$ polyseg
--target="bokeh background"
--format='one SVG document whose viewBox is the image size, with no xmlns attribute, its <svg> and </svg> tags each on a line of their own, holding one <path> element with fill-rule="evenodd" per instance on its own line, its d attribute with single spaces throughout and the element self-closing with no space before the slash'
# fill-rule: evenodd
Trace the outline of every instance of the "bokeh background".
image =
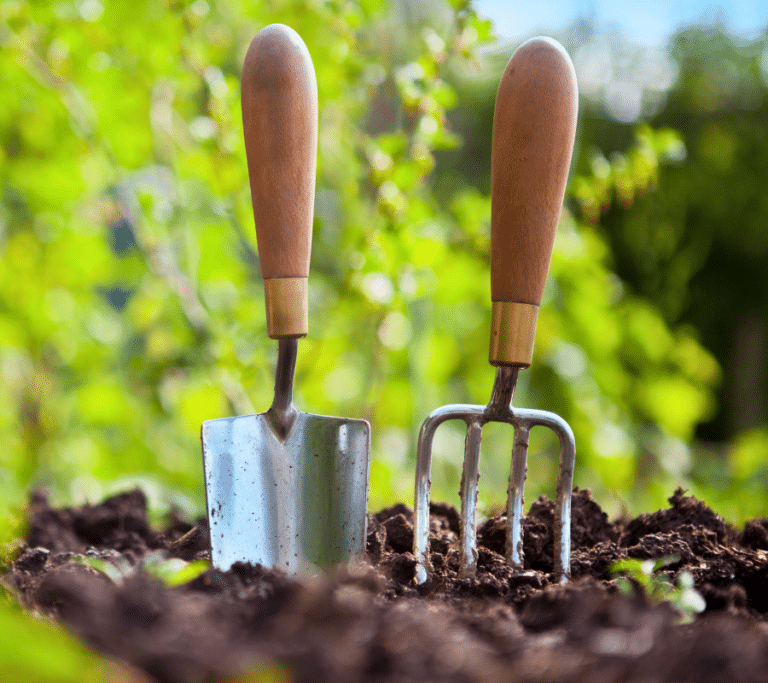
<svg viewBox="0 0 768 683">
<path fill-rule="evenodd" d="M 677 486 L 684 486 L 734 523 L 768 514 L 768 276 L 768 20 L 764 1 L 719 7 L 689 0 L 680 3 L 465 0 L 0 0 L 0 568 L 7 566 L 24 531 L 25 505 L 32 488 L 45 486 L 57 504 L 86 503 L 139 484 L 146 491 L 155 522 L 176 508 L 190 516 L 205 513 L 199 429 L 205 419 L 264 411 L 271 404 L 276 344 L 268 339 L 242 136 L 238 77 L 247 45 L 258 30 L 273 21 L 290 25 L 304 37 L 315 63 L 320 101 L 319 159 L 310 294 L 310 336 L 300 344 L 295 401 L 303 410 L 370 419 L 373 431 L 370 508 L 412 499 L 416 434 L 426 414 L 447 402 L 487 403 L 495 371 L 488 365 L 490 158 L 494 98 L 500 75 L 515 47 L 538 32 L 558 37 L 573 57 L 582 94 L 576 150 L 539 323 L 534 365 L 522 374 L 515 404 L 556 411 L 574 427 L 578 450 L 575 484 L 590 488 L 611 516 L 658 509 Z M 118 664 L 102 661 L 51 625 L 32 620 L 0 588 L 0 677 L 5 681 L 111 681 L 131 678 Z M 481 464 L 480 508 L 489 512 L 504 503 L 512 442 L 510 428 L 487 426 Z M 457 503 L 464 432 L 450 423 L 437 431 L 433 477 L 433 497 Z M 532 431 L 526 500 L 554 492 L 558 450 L 550 433 Z M 248 680 L 279 680 L 266 670 Z"/>
<path fill-rule="evenodd" d="M 300 343 L 295 402 L 302 410 L 369 419 L 373 430 L 370 507 L 412 500 L 416 435 L 426 414 L 447 402 L 487 403 L 495 374 L 488 364 L 490 163 L 493 104 L 500 74 L 517 44 L 538 32 L 555 36 L 575 60 L 581 95 L 577 146 L 538 328 L 534 365 L 522 374 L 515 405 L 555 410 L 572 425 L 578 444 L 575 484 L 590 488 L 611 515 L 659 508 L 680 484 L 734 522 L 768 513 L 767 340 L 768 174 L 768 33 L 758 11 L 693 6 L 662 21 L 599 4 L 552 6 L 548 19 L 494 0 L 323 0 L 244 2 L 233 0 L 83 0 L 30 3 L 4 0 L 0 5 L 0 484 L 4 542 L 16 535 L 30 489 L 45 485 L 60 503 L 83 503 L 137 484 L 145 488 L 158 518 L 175 506 L 194 516 L 205 512 L 199 429 L 205 419 L 264 411 L 271 403 L 276 344 L 266 337 L 262 289 L 242 138 L 238 77 L 247 45 L 261 26 L 285 22 L 301 33 L 314 60 L 319 88 L 320 136 L 310 295 L 310 335 Z M 479 505 L 487 511 L 505 502 L 512 430 L 492 424 L 485 430 Z M 457 503 L 464 430 L 451 424 L 440 428 L 435 444 L 433 496 Z M 526 500 L 554 492 L 558 448 L 551 434 L 533 430 Z"/>
</svg>

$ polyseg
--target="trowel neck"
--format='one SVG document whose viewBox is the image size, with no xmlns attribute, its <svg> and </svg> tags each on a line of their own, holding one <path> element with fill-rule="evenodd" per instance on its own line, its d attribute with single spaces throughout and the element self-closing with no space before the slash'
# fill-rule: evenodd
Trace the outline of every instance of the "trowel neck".
<svg viewBox="0 0 768 683">
<path fill-rule="evenodd" d="M 276 370 L 274 400 L 268 412 L 274 427 L 283 438 L 289 433 L 296 417 L 296 411 L 292 403 L 294 377 L 298 345 L 298 339 L 279 339 L 278 344 L 278 356 Z"/>
</svg>

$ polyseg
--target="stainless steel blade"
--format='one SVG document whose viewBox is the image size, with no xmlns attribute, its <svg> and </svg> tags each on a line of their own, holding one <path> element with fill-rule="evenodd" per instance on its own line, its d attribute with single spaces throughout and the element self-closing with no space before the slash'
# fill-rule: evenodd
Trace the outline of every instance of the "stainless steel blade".
<svg viewBox="0 0 768 683">
<path fill-rule="evenodd" d="M 327 567 L 365 551 L 370 442 L 370 427 L 367 421 L 300 413 L 284 441 L 275 436 L 266 413 L 255 415 L 210 420 L 203 423 L 201 431 L 213 566 L 226 570 L 236 561 L 279 567 L 292 574 L 310 566 Z"/>
</svg>

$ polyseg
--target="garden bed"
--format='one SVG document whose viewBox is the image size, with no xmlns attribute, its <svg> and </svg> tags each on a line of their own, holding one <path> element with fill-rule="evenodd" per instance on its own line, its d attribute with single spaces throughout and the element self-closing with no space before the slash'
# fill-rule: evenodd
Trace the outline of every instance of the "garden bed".
<svg viewBox="0 0 768 683">
<path fill-rule="evenodd" d="M 31 612 L 55 618 L 90 647 L 133 668 L 130 681 L 197 682 L 216 680 L 285 680 L 344 683 L 457 681 L 553 683 L 766 681 L 768 671 L 768 520 L 752 520 L 739 533 L 702 503 L 678 490 L 670 499 L 670 508 L 628 520 L 611 523 L 587 490 L 573 492 L 572 581 L 561 586 L 551 579 L 553 503 L 543 498 L 534 502 L 524 524 L 525 572 L 513 572 L 503 561 L 504 517 L 491 518 L 479 527 L 478 577 L 470 580 L 458 578 L 457 511 L 445 504 L 432 506 L 431 544 L 434 575 L 425 586 L 413 586 L 411 509 L 400 504 L 369 517 L 368 563 L 340 569 L 330 576 L 291 580 L 279 571 L 239 564 L 226 573 L 210 569 L 183 583 L 183 568 L 164 582 L 159 569 L 207 558 L 208 537 L 205 521 L 192 524 L 176 517 L 160 532 L 147 524 L 145 496 L 138 489 L 91 506 L 56 510 L 42 492 L 32 495 L 28 538 L 3 582 Z M 645 590 L 625 591 L 610 566 L 623 558 L 646 559 L 677 558 L 660 570 L 673 585 L 688 572 L 707 609 L 699 614 L 672 589 L 650 601 Z M 265 678 L 238 678 L 248 671 L 261 671 Z"/>
</svg>

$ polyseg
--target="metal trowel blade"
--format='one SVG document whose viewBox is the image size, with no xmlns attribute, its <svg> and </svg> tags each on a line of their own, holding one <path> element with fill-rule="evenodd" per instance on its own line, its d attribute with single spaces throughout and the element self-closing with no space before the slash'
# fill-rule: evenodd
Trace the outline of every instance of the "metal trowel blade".
<svg viewBox="0 0 768 683">
<path fill-rule="evenodd" d="M 331 566 L 365 552 L 370 440 L 370 427 L 367 421 L 299 413 L 287 438 L 282 442 L 273 432 L 266 413 L 255 415 L 210 420 L 203 423 L 201 433 L 213 567 L 225 570 L 238 561 L 281 568 L 290 574 L 317 567 Z"/>
</svg>

